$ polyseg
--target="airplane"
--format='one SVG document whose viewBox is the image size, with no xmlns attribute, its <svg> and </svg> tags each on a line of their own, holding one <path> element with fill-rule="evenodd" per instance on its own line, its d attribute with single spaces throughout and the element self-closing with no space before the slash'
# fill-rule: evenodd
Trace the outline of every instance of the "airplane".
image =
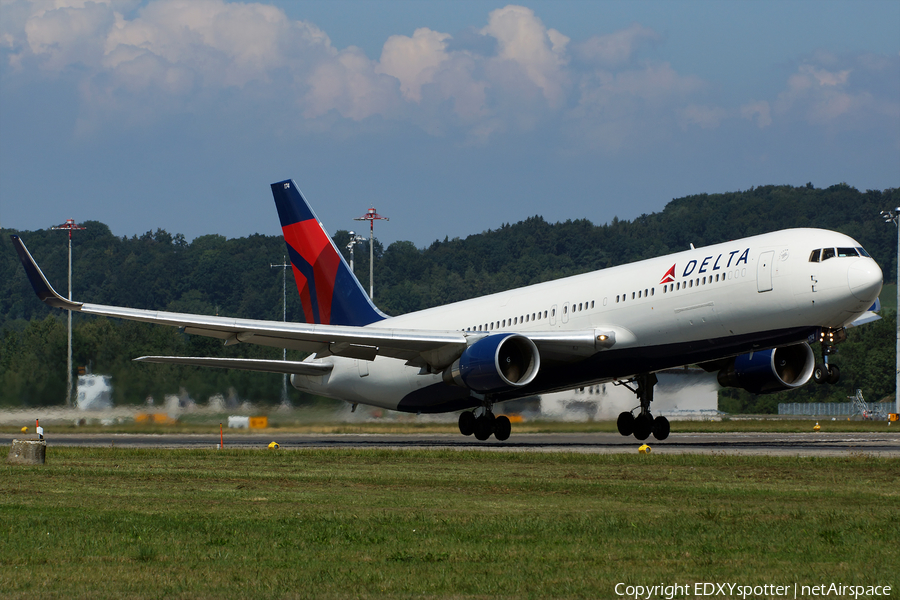
<svg viewBox="0 0 900 600">
<path fill-rule="evenodd" d="M 819 229 L 787 229 L 685 251 L 392 317 L 381 312 L 371 301 L 292 179 L 270 184 L 303 308 L 303 324 L 155 311 L 69 301 L 55 292 L 19 237 L 11 238 L 38 298 L 50 306 L 90 314 L 178 327 L 186 333 L 221 339 L 226 346 L 247 343 L 309 352 L 303 361 L 205 357 L 143 356 L 137 362 L 216 367 L 289 374 L 293 387 L 317 395 L 409 413 L 441 413 L 461 411 L 458 421 L 460 434 L 505 442 L 512 432 L 509 418 L 494 414 L 494 406 L 507 400 L 604 383 L 622 384 L 635 393 L 639 405 L 618 415 L 617 430 L 625 437 L 667 439 L 671 430 L 667 418 L 651 414 L 656 372 L 692 364 L 717 374 L 718 383 L 762 394 L 800 387 L 812 379 L 819 383 L 837 383 L 839 370 L 827 360 L 851 327 L 878 319 L 878 297 L 883 281 L 881 269 L 857 241 L 841 233 Z M 821 342 L 822 358 L 818 363 L 809 343 Z"/>
</svg>

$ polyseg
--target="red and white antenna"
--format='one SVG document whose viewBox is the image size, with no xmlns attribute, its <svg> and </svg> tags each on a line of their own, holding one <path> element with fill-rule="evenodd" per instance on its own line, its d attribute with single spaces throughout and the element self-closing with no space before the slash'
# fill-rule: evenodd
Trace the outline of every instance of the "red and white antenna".
<svg viewBox="0 0 900 600">
<path fill-rule="evenodd" d="M 373 288 L 374 240 L 374 220 L 384 220 L 389 221 L 389 218 L 379 215 L 374 207 L 368 209 L 367 213 L 361 217 L 353 219 L 359 221 L 370 221 L 370 299 L 374 300 L 373 293 Z"/>
<path fill-rule="evenodd" d="M 67 219 L 63 224 L 51 227 L 51 230 L 61 230 L 68 231 L 68 300 L 72 301 L 72 231 L 85 230 L 86 228 L 75 223 L 74 219 Z M 68 372 L 67 377 L 66 407 L 72 406 L 72 392 L 73 388 L 72 375 L 72 311 L 68 310 L 68 353 L 67 368 Z"/>
</svg>

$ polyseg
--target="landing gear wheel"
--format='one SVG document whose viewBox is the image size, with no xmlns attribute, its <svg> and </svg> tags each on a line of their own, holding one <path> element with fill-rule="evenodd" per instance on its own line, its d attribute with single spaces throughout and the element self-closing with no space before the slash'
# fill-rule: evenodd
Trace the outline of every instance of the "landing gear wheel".
<svg viewBox="0 0 900 600">
<path fill-rule="evenodd" d="M 655 438 L 660 441 L 664 440 L 669 436 L 670 430 L 670 425 L 666 417 L 659 416 L 653 420 L 652 433 Z"/>
<path fill-rule="evenodd" d="M 653 418 L 648 414 L 644 413 L 637 416 L 634 421 L 634 430 L 633 434 L 636 439 L 642 441 L 647 439 L 651 434 L 653 427 Z"/>
<path fill-rule="evenodd" d="M 474 432 L 474 436 L 480 441 L 485 441 L 494 433 L 494 415 L 491 413 L 486 413 L 476 419 Z"/>
<path fill-rule="evenodd" d="M 840 380 L 840 368 L 836 365 L 828 365 L 828 370 L 827 383 L 832 385 L 837 384 Z"/>
<path fill-rule="evenodd" d="M 508 439 L 511 433 L 511 424 L 509 418 L 501 414 L 494 422 L 494 436 L 499 441 L 504 441 Z"/>
<path fill-rule="evenodd" d="M 633 435 L 635 419 L 631 412 L 623 412 L 618 416 L 617 423 L 617 428 L 619 433 L 623 436 L 628 436 Z"/>
<path fill-rule="evenodd" d="M 818 384 L 824 384 L 828 379 L 828 371 L 827 367 L 823 364 L 816 364 L 813 373 L 813 380 Z"/>
<path fill-rule="evenodd" d="M 467 436 L 471 435 L 475 432 L 476 419 L 473 413 L 469 411 L 465 411 L 460 414 L 458 423 L 459 429 L 461 434 Z"/>
</svg>

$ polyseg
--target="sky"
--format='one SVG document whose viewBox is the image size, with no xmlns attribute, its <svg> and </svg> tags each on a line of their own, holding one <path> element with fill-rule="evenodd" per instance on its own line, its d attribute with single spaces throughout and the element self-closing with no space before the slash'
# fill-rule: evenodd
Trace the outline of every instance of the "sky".
<svg viewBox="0 0 900 600">
<path fill-rule="evenodd" d="M 367 229 L 354 219 L 373 206 L 391 221 L 376 223 L 376 236 L 385 244 L 407 239 L 420 248 L 445 238 L 464 237 L 538 215 L 551 222 L 585 218 L 597 224 L 660 211 L 674 198 L 775 184 L 828 186 L 843 182 L 861 190 L 900 187 L 900 1 L 675 0 L 494 2 L 490 1 L 362 0 L 227 2 L 220 0 L 0 0 L 0 227 L 39 230 L 70 219 L 105 222 L 117 236 L 130 236 L 160 229 L 192 239 L 211 233 L 232 238 L 281 232 L 268 184 L 294 178 L 328 231 Z"/>
</svg>

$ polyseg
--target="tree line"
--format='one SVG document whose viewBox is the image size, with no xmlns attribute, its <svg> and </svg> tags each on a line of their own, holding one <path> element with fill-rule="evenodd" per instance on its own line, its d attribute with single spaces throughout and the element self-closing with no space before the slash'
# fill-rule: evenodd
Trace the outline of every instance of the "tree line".
<svg viewBox="0 0 900 600">
<path fill-rule="evenodd" d="M 843 183 L 823 189 L 807 186 L 762 186 L 739 192 L 695 195 L 672 200 L 661 212 L 597 225 L 583 219 L 550 224 L 538 215 L 464 238 L 437 240 L 423 249 L 403 240 L 385 247 L 375 239 L 375 303 L 390 316 L 683 250 L 788 227 L 818 227 L 840 231 L 857 239 L 880 264 L 888 281 L 896 271 L 896 229 L 882 222 L 878 211 L 899 205 L 899 189 L 859 191 Z M 79 301 L 192 313 L 274 320 L 282 319 L 282 270 L 270 266 L 281 262 L 286 250 L 281 236 L 256 235 L 231 240 L 215 234 L 188 240 L 160 229 L 129 238 L 115 236 L 104 223 L 89 221 L 73 237 L 73 298 Z M 170 354 L 280 358 L 281 350 L 247 345 L 225 348 L 216 340 L 183 334 L 175 329 L 74 314 L 74 365 L 90 365 L 95 372 L 113 375 L 115 402 L 135 403 L 183 389 L 197 400 L 230 390 L 246 400 L 278 402 L 282 378 L 269 374 L 132 363 L 133 357 L 150 354 Z M 48 308 L 35 297 L 8 236 L 19 233 L 54 287 L 63 294 L 67 289 L 67 236 L 49 229 L 25 232 L 3 229 L 0 256 L 0 405 L 56 405 L 65 399 L 65 312 Z M 892 314 L 880 322 L 854 330 L 836 358 L 845 380 L 838 386 L 810 386 L 792 392 L 759 397 L 730 389 L 719 393 L 722 408 L 735 412 L 771 411 L 778 401 L 841 400 L 861 386 L 872 399 L 893 393 L 894 331 Z M 287 319 L 301 320 L 302 311 L 292 275 L 288 272 Z M 365 243 L 355 253 L 355 272 L 367 289 L 369 255 Z M 335 233 L 334 242 L 348 260 L 349 231 Z M 292 389 L 294 401 L 310 401 Z"/>
</svg>

